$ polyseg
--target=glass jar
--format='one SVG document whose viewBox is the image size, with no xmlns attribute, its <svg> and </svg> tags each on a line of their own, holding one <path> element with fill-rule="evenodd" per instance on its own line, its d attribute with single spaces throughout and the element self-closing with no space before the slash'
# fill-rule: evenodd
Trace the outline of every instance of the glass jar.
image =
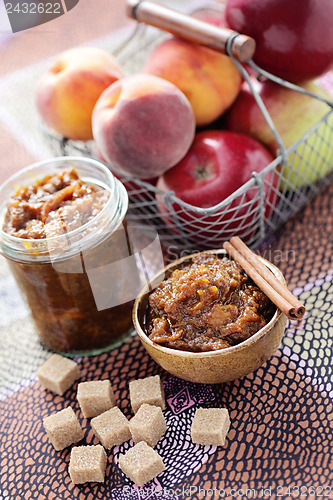
<svg viewBox="0 0 333 500">
<path fill-rule="evenodd" d="M 31 310 L 42 344 L 49 349 L 64 354 L 74 356 L 100 353 L 116 346 L 128 336 L 133 328 L 131 317 L 133 303 L 131 274 L 128 270 L 128 264 L 131 251 L 128 239 L 125 218 L 128 206 L 128 197 L 125 188 L 102 163 L 91 159 L 78 157 L 62 157 L 35 164 L 18 172 L 0 187 L 0 243 L 1 251 L 8 261 L 11 270 Z M 26 239 L 11 235 L 4 231 L 4 222 L 7 211 L 8 201 L 17 191 L 18 187 L 32 185 L 49 174 L 53 175 L 73 166 L 80 179 L 91 185 L 108 190 L 110 194 L 101 210 L 85 224 L 62 234 L 42 239 Z M 122 273 L 126 266 L 128 272 Z"/>
</svg>

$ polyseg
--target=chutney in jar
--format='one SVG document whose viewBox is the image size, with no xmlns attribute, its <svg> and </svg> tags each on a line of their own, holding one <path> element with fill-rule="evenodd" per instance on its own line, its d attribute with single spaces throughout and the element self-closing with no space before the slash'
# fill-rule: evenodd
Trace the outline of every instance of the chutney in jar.
<svg viewBox="0 0 333 500">
<path fill-rule="evenodd" d="M 81 180 L 74 168 L 68 168 L 63 171 L 48 175 L 27 186 L 19 186 L 8 202 L 3 227 L 3 231 L 15 237 L 27 239 L 42 239 L 62 235 L 80 227 L 88 222 L 101 211 L 109 198 L 110 192 L 96 185 L 89 184 Z"/>
<path fill-rule="evenodd" d="M 133 299 L 129 299 L 130 279 L 123 276 L 120 262 L 130 255 L 125 219 L 128 203 L 126 190 L 104 165 L 90 159 L 69 157 L 53 159 L 50 171 L 42 164 L 25 169 L 17 174 L 18 178 L 10 182 L 11 191 L 6 187 L 0 190 L 3 199 L 7 193 L 1 232 L 1 248 L 19 287 L 28 303 L 42 343 L 51 350 L 70 355 L 96 354 L 115 346 L 132 331 L 131 311 L 133 306 Z M 94 277 L 102 269 L 107 274 L 107 269 L 112 269 L 111 278 L 97 281 Z M 26 182 L 31 176 L 32 182 Z"/>
<path fill-rule="evenodd" d="M 204 252 L 194 256 L 191 263 L 173 271 L 171 275 L 161 283 L 149 294 L 148 307 L 145 322 L 146 333 L 153 342 L 171 348 L 194 352 L 204 352 L 227 348 L 236 345 L 249 338 L 269 322 L 273 316 L 276 308 L 263 292 L 259 289 L 240 267 L 237 263 L 227 257 L 220 258 L 213 254 Z"/>
</svg>

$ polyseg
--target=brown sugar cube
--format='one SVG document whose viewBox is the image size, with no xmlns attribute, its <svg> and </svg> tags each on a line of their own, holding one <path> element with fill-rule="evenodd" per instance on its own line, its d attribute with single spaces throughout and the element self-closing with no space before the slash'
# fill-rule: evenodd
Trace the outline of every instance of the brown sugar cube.
<svg viewBox="0 0 333 500">
<path fill-rule="evenodd" d="M 72 447 L 69 466 L 69 472 L 71 479 L 74 484 L 82 484 L 86 482 L 104 482 L 105 472 L 107 461 L 107 456 L 104 449 L 101 445 L 94 445 L 90 446 Z"/>
<path fill-rule="evenodd" d="M 161 408 L 144 403 L 139 409 L 134 417 L 130 420 L 129 425 L 130 431 L 134 442 L 137 443 L 144 440 L 149 446 L 154 447 L 165 433 L 167 429 L 166 423 Z"/>
<path fill-rule="evenodd" d="M 161 458 L 158 453 L 145 442 L 141 441 L 125 453 L 127 454 L 119 456 L 119 465 L 122 470 L 133 482 L 139 486 L 142 486 L 154 478 L 166 469 Z"/>
<path fill-rule="evenodd" d="M 142 404 L 146 403 L 147 404 L 157 406 L 165 410 L 165 399 L 163 386 L 160 379 L 159 375 L 156 375 L 145 378 L 131 381 L 129 384 L 130 399 L 132 408 L 134 413 L 136 413 Z"/>
<path fill-rule="evenodd" d="M 91 420 L 91 426 L 95 435 L 106 449 L 109 449 L 116 445 L 119 445 L 131 438 L 131 434 L 129 428 L 129 423 L 127 419 L 118 407 L 116 406 L 96 417 Z"/>
<path fill-rule="evenodd" d="M 191 437 L 193 442 L 202 445 L 210 445 L 223 446 L 225 442 L 225 439 L 230 427 L 230 422 L 228 410 L 224 408 L 201 408 L 197 409 L 192 422 L 191 429 Z"/>
<path fill-rule="evenodd" d="M 59 395 L 63 395 L 73 384 L 80 376 L 79 366 L 72 360 L 58 354 L 54 354 L 37 370 L 36 374 L 41 384 L 47 389 Z"/>
<path fill-rule="evenodd" d="M 61 450 L 79 441 L 84 437 L 84 433 L 76 416 L 71 406 L 43 419 L 44 427 L 52 444 L 57 451 Z"/>
<path fill-rule="evenodd" d="M 108 410 L 116 405 L 116 400 L 109 380 L 100 380 L 96 381 L 91 381 L 79 383 L 77 391 L 77 397 L 80 407 L 85 418 L 95 417 Z"/>
</svg>

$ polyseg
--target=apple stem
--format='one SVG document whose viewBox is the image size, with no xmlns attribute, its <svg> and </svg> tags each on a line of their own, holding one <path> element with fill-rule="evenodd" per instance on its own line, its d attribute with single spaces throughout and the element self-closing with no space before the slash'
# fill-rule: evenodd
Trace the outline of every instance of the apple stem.
<svg viewBox="0 0 333 500">
<path fill-rule="evenodd" d="M 196 179 L 203 180 L 207 178 L 208 177 L 207 172 L 207 167 L 201 166 L 202 165 L 197 165 L 195 169 L 195 175 Z"/>
</svg>

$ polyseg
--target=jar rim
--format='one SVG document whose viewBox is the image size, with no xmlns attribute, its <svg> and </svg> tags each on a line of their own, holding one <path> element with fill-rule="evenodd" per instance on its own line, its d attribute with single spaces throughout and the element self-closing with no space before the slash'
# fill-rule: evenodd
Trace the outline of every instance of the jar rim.
<svg viewBox="0 0 333 500">
<path fill-rule="evenodd" d="M 21 238 L 10 234 L 3 230 L 3 225 L 5 208 L 1 207 L 2 211 L 0 214 L 0 244 L 4 244 L 13 247 L 22 246 L 26 245 L 26 252 L 29 252 L 29 246 L 38 244 L 42 245 L 48 243 L 65 241 L 69 237 L 74 237 L 85 231 L 99 222 L 110 208 L 114 205 L 115 213 L 117 208 L 117 200 L 111 194 L 115 193 L 118 185 L 123 185 L 114 176 L 104 163 L 98 160 L 92 158 L 77 156 L 60 156 L 36 162 L 20 170 L 7 179 L 4 183 L 0 185 L 0 197 L 8 187 L 25 174 L 36 169 L 47 165 L 58 168 L 65 167 L 64 163 L 80 163 L 87 166 L 90 165 L 100 172 L 104 174 L 109 185 L 97 179 L 89 181 L 102 187 L 110 192 L 107 202 L 100 212 L 89 221 L 79 227 L 69 231 L 63 234 L 41 239 L 35 238 Z M 45 175 L 49 174 L 45 171 Z M 77 166 L 73 165 L 74 169 Z"/>
</svg>

